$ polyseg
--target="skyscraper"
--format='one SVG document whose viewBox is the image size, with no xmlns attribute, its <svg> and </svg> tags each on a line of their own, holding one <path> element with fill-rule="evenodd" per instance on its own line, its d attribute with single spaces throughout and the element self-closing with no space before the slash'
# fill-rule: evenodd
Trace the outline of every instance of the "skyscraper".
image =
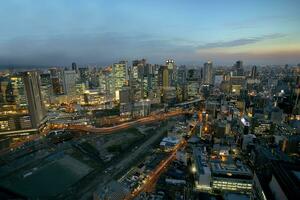
<svg viewBox="0 0 300 200">
<path fill-rule="evenodd" d="M 6 93 L 6 102 L 11 103 L 11 104 L 15 103 L 15 97 L 12 83 L 10 80 L 7 85 L 5 93 Z"/>
<path fill-rule="evenodd" d="M 73 62 L 72 65 L 72 70 L 76 72 L 77 74 L 78 68 L 77 70 L 77 66 L 75 62 Z"/>
<path fill-rule="evenodd" d="M 45 110 L 44 105 L 42 99 L 41 90 L 40 77 L 37 71 L 32 71 L 30 72 L 24 72 L 23 74 L 23 78 L 27 99 L 28 103 L 28 107 L 31 120 L 32 127 L 34 128 L 38 128 L 45 116 Z"/>
<path fill-rule="evenodd" d="M 64 80 L 63 74 L 63 70 L 58 68 L 54 68 L 50 69 L 51 82 L 52 82 L 53 93 L 56 95 L 59 95 L 64 94 L 64 83 L 63 78 Z"/>
<path fill-rule="evenodd" d="M 168 59 L 167 61 L 166 59 L 166 65 L 169 72 L 168 71 L 169 75 L 169 79 L 171 86 L 174 86 L 174 88 L 177 84 L 177 69 L 175 63 L 176 62 L 172 59 Z"/>
<path fill-rule="evenodd" d="M 64 73 L 64 80 L 65 90 L 65 94 L 70 95 L 75 95 L 76 91 L 76 83 L 77 75 L 75 70 L 65 70 Z"/>
<path fill-rule="evenodd" d="M 115 95 L 116 99 L 119 99 L 119 94 L 118 94 L 121 89 L 124 85 L 127 85 L 128 78 L 127 63 L 126 61 L 121 61 L 118 63 L 113 64 L 112 70 L 113 76 L 113 86 L 114 90 L 116 93 Z"/>
<path fill-rule="evenodd" d="M 177 77 L 177 84 L 178 84 L 176 88 L 177 92 L 177 99 L 180 101 L 186 100 L 188 96 L 187 91 L 187 71 L 185 66 L 181 66 L 178 70 Z"/>
<path fill-rule="evenodd" d="M 251 73 L 251 78 L 254 78 L 252 79 L 256 78 L 257 74 L 257 66 L 254 65 L 252 68 Z"/>
<path fill-rule="evenodd" d="M 205 84 L 209 84 L 209 85 L 213 84 L 213 63 L 211 61 L 207 61 L 209 62 L 204 63 L 203 76 L 203 83 Z"/>
<path fill-rule="evenodd" d="M 78 69 L 79 72 L 80 82 L 86 84 L 88 87 L 89 75 L 89 69 L 87 67 L 83 67 Z"/>
<path fill-rule="evenodd" d="M 3 105 L 4 101 L 4 96 L 2 91 L 1 80 L 0 81 L 0 107 L 2 103 Z"/>
<path fill-rule="evenodd" d="M 158 74 L 159 72 L 158 80 L 160 88 L 161 87 L 169 87 L 170 85 L 169 75 L 169 71 L 167 66 L 160 66 L 159 70 Z"/>
<path fill-rule="evenodd" d="M 243 62 L 244 61 L 239 60 L 238 62 L 237 60 L 234 66 L 234 75 L 239 76 L 243 76 L 244 75 Z"/>
</svg>

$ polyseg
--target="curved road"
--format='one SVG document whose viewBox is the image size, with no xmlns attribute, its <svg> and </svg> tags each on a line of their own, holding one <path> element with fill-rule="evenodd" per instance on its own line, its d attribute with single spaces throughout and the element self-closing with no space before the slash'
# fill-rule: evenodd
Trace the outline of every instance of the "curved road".
<svg viewBox="0 0 300 200">
<path fill-rule="evenodd" d="M 109 127 L 104 127 L 98 128 L 89 126 L 81 125 L 67 125 L 63 124 L 59 125 L 56 125 L 56 127 L 52 127 L 51 130 L 60 129 L 64 128 L 64 129 L 81 131 L 93 133 L 109 134 L 118 131 L 125 129 L 127 129 L 135 126 L 140 125 L 151 123 L 158 121 L 164 120 L 168 118 L 180 115 L 186 114 L 190 114 L 190 112 L 184 111 L 172 111 L 174 112 L 165 113 L 160 115 L 154 116 L 150 116 L 139 119 L 134 121 L 128 122 L 123 123 L 115 126 Z"/>
</svg>

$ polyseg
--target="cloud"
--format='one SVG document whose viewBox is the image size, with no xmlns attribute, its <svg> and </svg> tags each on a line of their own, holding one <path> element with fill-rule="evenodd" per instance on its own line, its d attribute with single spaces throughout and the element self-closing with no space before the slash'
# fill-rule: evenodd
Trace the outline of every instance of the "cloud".
<svg viewBox="0 0 300 200">
<path fill-rule="evenodd" d="M 66 35 L 57 35 L 49 37 L 29 37 L 15 38 L 10 40 L 0 41 L 0 65 L 18 65 L 67 66 L 74 62 L 80 65 L 91 64 L 108 65 L 123 59 L 130 61 L 134 59 L 145 58 L 151 63 L 163 63 L 166 58 L 174 58 L 178 64 L 197 64 L 201 65 L 206 59 L 212 59 L 216 63 L 231 63 L 235 60 L 242 59 L 253 63 L 257 61 L 264 63 L 275 61 L 281 61 L 286 62 L 288 58 L 295 62 L 299 56 L 298 52 L 292 53 L 281 52 L 276 54 L 270 53 L 270 55 L 262 54 L 264 55 L 238 54 L 227 54 L 222 48 L 227 48 L 255 43 L 266 40 L 284 37 L 284 34 L 274 34 L 248 38 L 243 38 L 235 40 L 210 43 L 199 45 L 199 42 L 187 40 L 183 38 L 168 38 L 138 33 L 134 34 L 130 33 L 107 32 L 103 33 L 93 33 Z M 264 61 L 263 57 L 267 58 Z"/>
<path fill-rule="evenodd" d="M 242 20 L 234 22 L 232 22 L 224 24 L 224 28 L 235 29 L 237 30 L 242 29 L 256 29 L 256 30 L 261 27 L 267 26 L 275 21 L 277 22 L 275 23 L 280 23 L 285 24 L 283 23 L 299 22 L 298 17 L 285 15 L 268 15 L 266 16 L 259 16 Z"/>
<path fill-rule="evenodd" d="M 232 47 L 241 46 L 245 45 L 252 44 L 266 40 L 280 38 L 286 36 L 283 34 L 275 33 L 277 34 L 273 34 L 256 37 L 244 38 L 239 39 L 235 40 L 227 41 L 222 41 L 218 42 L 208 43 L 201 45 L 198 46 L 198 49 L 206 49 L 221 48 Z"/>
<path fill-rule="evenodd" d="M 255 65 L 266 64 L 296 64 L 300 62 L 299 57 L 300 59 L 300 49 L 295 49 L 293 50 L 278 50 L 270 52 L 271 51 L 263 52 L 251 52 L 235 53 L 217 52 L 213 51 L 209 52 L 199 52 L 198 54 L 202 59 L 203 60 L 213 60 L 214 63 L 224 65 L 222 64 L 231 65 L 237 60 L 243 60 L 245 64 L 246 65 L 250 65 L 257 64 Z"/>
<path fill-rule="evenodd" d="M 84 64 L 95 63 L 103 65 L 107 65 L 122 59 L 126 59 L 128 60 L 145 57 L 156 63 L 162 63 L 165 58 L 174 58 L 188 54 L 195 53 L 195 47 L 190 44 L 191 42 L 183 39 L 175 38 L 169 38 L 157 37 L 152 35 L 136 33 L 136 34 L 129 33 L 107 32 L 102 33 L 77 34 L 67 35 L 56 35 L 49 37 L 35 37 L 35 38 L 26 36 L 19 38 L 15 38 L 10 40 L 0 41 L 0 56 L 1 64 L 34 65 L 68 65 L 73 61 Z"/>
</svg>

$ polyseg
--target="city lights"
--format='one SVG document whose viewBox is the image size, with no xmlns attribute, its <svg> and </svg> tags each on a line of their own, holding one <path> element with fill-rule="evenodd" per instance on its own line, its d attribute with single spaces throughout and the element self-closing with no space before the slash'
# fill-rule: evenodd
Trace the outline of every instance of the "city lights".
<svg viewBox="0 0 300 200">
<path fill-rule="evenodd" d="M 231 0 L 214 2 L 205 0 L 189 1 L 86 1 L 82 0 L 22 1 L 9 0 L 0 2 L 0 199 L 62 199 L 125 200 L 195 200 L 199 199 L 250 200 L 291 200 L 300 196 L 300 24 L 299 12 L 300 1 L 275 1 L 269 0 L 235 1 Z"/>
</svg>

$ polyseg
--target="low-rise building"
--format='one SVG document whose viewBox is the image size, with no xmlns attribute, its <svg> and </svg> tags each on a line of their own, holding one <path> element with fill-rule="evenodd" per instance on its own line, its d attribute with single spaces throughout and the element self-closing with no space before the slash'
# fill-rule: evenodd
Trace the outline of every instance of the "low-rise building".
<svg viewBox="0 0 300 200">
<path fill-rule="evenodd" d="M 193 161 L 192 172 L 194 173 L 195 177 L 195 182 L 196 190 L 204 191 L 207 190 L 211 190 L 211 171 L 209 166 L 207 162 L 207 155 L 205 151 L 204 151 L 200 148 L 195 147 L 194 149 L 193 147 Z"/>
<path fill-rule="evenodd" d="M 216 190 L 225 191 L 233 191 L 241 193 L 250 193 L 252 188 L 252 173 L 250 169 L 245 165 L 243 163 L 239 162 L 234 163 L 233 161 L 227 162 L 223 162 L 219 160 L 214 160 L 216 161 L 211 161 L 212 184 L 212 189 Z"/>
</svg>

